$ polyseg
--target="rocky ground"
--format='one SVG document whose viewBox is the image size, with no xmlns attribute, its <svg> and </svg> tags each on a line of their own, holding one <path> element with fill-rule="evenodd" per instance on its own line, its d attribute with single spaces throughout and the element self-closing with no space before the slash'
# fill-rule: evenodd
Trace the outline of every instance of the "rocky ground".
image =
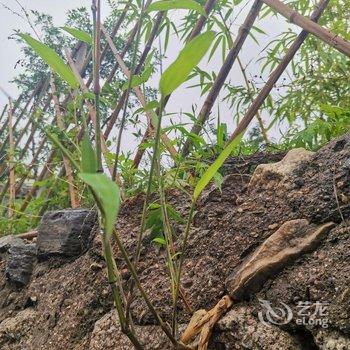
<svg viewBox="0 0 350 350">
<path fill-rule="evenodd" d="M 240 296 L 231 309 L 217 324 L 209 348 L 221 350 L 241 349 L 292 350 L 350 350 L 350 230 L 348 224 L 350 209 L 350 133 L 332 142 L 315 154 L 300 149 L 289 152 L 281 162 L 282 154 L 270 158 L 260 154 L 249 159 L 237 158 L 225 164 L 226 174 L 221 192 L 213 187 L 205 192 L 197 205 L 194 223 L 184 264 L 182 285 L 188 302 L 193 310 L 212 308 L 224 294 L 232 293 L 232 284 L 238 273 L 273 235 L 280 232 L 282 237 L 293 237 L 292 230 L 301 225 L 311 232 L 322 224 L 335 223 L 320 240 L 278 269 L 269 269 L 269 276 Z M 39 228 L 36 242 L 25 242 L 13 237 L 0 239 L 0 349 L 57 349 L 92 350 L 133 349 L 128 340 L 122 335 L 113 307 L 105 274 L 105 266 L 101 252 L 101 243 L 95 225 L 96 214 L 92 211 L 80 210 L 50 213 L 45 216 Z M 171 300 L 168 277 L 165 265 L 165 252 L 152 243 L 150 237 L 145 236 L 138 272 L 143 286 L 163 318 L 169 322 L 171 313 Z M 140 297 L 136 295 L 132 308 L 136 332 L 147 349 L 172 349 Z M 134 252 L 143 201 L 140 196 L 127 201 L 121 210 L 118 227 L 129 253 Z M 185 218 L 190 202 L 184 194 L 174 190 L 167 194 L 168 200 Z M 188 323 L 191 317 L 181 303 L 179 313 L 181 327 Z M 115 247 L 124 282 L 128 282 L 130 277 Z M 183 231 L 182 224 L 175 224 L 176 234 L 180 237 Z M 293 238 L 282 243 L 286 249 L 295 243 Z"/>
</svg>

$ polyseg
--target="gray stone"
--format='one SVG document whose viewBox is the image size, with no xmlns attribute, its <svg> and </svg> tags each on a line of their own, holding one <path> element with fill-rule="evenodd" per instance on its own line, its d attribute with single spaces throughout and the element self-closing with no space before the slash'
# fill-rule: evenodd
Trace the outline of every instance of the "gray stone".
<svg viewBox="0 0 350 350">
<path fill-rule="evenodd" d="M 14 316 L 4 319 L 0 324 L 0 348 L 4 350 L 13 350 L 17 349 L 26 350 L 33 349 L 33 347 L 22 346 L 21 340 L 25 338 L 27 334 L 30 334 L 30 332 L 33 328 L 37 316 L 35 310 L 28 308 L 19 312 Z"/>
<path fill-rule="evenodd" d="M 6 261 L 5 275 L 9 281 L 20 287 L 26 285 L 30 280 L 36 258 L 36 248 L 34 244 L 30 244 L 26 245 L 21 242 L 20 243 L 12 244 L 8 251 L 8 255 Z"/>
<path fill-rule="evenodd" d="M 23 240 L 19 238 L 12 235 L 6 235 L 8 236 L 1 237 L 0 240 L 0 254 L 5 253 L 6 253 L 13 244 L 24 244 Z"/>
<path fill-rule="evenodd" d="M 303 163 L 307 163 L 311 160 L 315 153 L 306 150 L 302 148 L 297 148 L 289 151 L 284 158 L 280 161 L 275 163 L 263 164 L 258 165 L 254 172 L 249 184 L 249 188 L 253 188 L 258 186 L 266 188 L 271 184 L 271 180 L 277 180 L 282 182 L 287 179 L 292 173 L 296 169 Z M 272 187 L 276 185 L 273 181 Z"/>
<path fill-rule="evenodd" d="M 321 330 L 316 334 L 315 338 L 315 342 L 318 347 L 323 350 L 339 350 L 350 349 L 350 338 L 347 336 L 336 331 L 325 330 Z"/>
<path fill-rule="evenodd" d="M 58 255 L 70 257 L 81 255 L 89 249 L 96 231 L 97 223 L 97 213 L 94 211 L 86 209 L 67 209 L 48 212 L 43 216 L 41 223 L 38 229 L 37 245 L 38 251 L 38 257 L 43 258 L 54 255 Z"/>
<path fill-rule="evenodd" d="M 306 350 L 292 335 L 276 326 L 262 323 L 254 316 L 254 308 L 244 304 L 242 305 L 236 305 L 217 323 L 216 331 L 213 337 L 212 347 L 208 348 L 211 350 L 217 349 L 217 344 L 224 344 L 224 349 L 237 350 L 245 349 L 258 350 Z"/>
</svg>

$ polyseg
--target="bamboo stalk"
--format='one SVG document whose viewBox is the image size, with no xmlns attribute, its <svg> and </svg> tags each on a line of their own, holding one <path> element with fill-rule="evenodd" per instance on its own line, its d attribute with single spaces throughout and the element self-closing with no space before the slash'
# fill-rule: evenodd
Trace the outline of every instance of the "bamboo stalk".
<svg viewBox="0 0 350 350">
<path fill-rule="evenodd" d="M 72 208 L 76 208 L 79 206 L 79 202 L 76 193 L 74 185 L 74 181 L 73 172 L 70 164 L 68 159 L 63 155 L 62 155 L 68 183 L 69 188 L 70 198 Z M 51 76 L 51 80 L 50 85 L 51 83 L 52 99 L 53 99 L 56 116 L 57 124 L 60 130 L 64 130 L 65 128 L 64 122 L 63 119 L 60 108 L 58 94 L 57 96 L 57 91 L 53 76 Z"/>
<path fill-rule="evenodd" d="M 138 25 L 134 47 L 134 51 L 132 57 L 131 67 L 130 72 L 130 77 L 126 91 L 126 95 L 124 101 L 124 105 L 123 112 L 120 124 L 117 138 L 117 142 L 115 154 L 115 158 L 114 162 L 112 180 L 114 181 L 116 177 L 118 169 L 118 163 L 121 150 L 121 143 L 126 121 L 128 104 L 131 90 L 132 78 L 135 74 L 135 69 L 137 53 L 139 47 L 141 35 L 141 29 L 143 21 L 144 15 L 145 4 L 144 0 L 141 0 L 141 5 Z"/>
<path fill-rule="evenodd" d="M 201 15 L 197 21 L 195 26 L 186 41 L 188 42 L 198 35 L 201 31 L 209 15 L 213 9 L 216 4 L 217 0 L 207 0 L 207 1 L 204 6 L 205 12 L 206 12 L 206 16 Z M 134 166 L 136 169 L 139 165 L 143 156 L 145 149 L 143 148 L 139 148 L 134 158 Z M 145 135 L 141 143 L 146 142 L 148 138 L 152 135 L 152 130 L 148 128 L 145 133 Z M 164 107 L 165 107 L 169 100 L 171 96 L 172 95 L 170 95 L 165 98 L 164 103 Z M 158 114 L 158 110 L 156 114 Z M 147 137 L 145 136 L 148 135 Z"/>
<path fill-rule="evenodd" d="M 36 89 L 35 89 L 30 96 L 30 97 L 26 104 L 19 115 L 17 117 L 15 122 L 13 126 L 13 130 L 15 130 L 20 120 L 22 120 L 22 118 L 32 100 L 35 95 L 36 91 Z M 0 148 L 0 153 L 2 153 L 4 149 L 7 144 L 8 140 L 8 134 L 7 136 L 3 142 L 3 143 Z M 6 130 L 8 123 L 8 117 L 6 121 L 0 130 L 0 135 L 3 134 L 4 130 Z M 14 114 L 15 108 L 14 108 L 12 113 Z M 16 105 L 19 106 L 19 104 Z"/>
<path fill-rule="evenodd" d="M 40 115 L 36 121 L 36 117 L 34 114 L 36 111 L 37 106 L 36 108 L 35 106 L 35 110 L 32 114 L 31 118 L 30 118 L 32 123 L 34 127 L 33 127 L 24 147 L 22 149 L 19 157 L 20 161 L 24 156 L 30 145 L 30 144 L 34 138 L 35 134 L 38 129 L 38 126 L 44 114 L 50 106 L 51 97 L 53 96 L 49 95 L 45 103 Z M 16 145 L 18 145 L 21 138 L 20 136 L 16 141 Z"/>
<path fill-rule="evenodd" d="M 21 111 L 21 112 L 17 117 L 15 122 L 13 126 L 13 131 L 14 133 L 20 121 L 21 121 L 29 106 L 33 98 L 38 94 L 39 94 L 37 98 L 37 104 L 41 100 L 44 95 L 44 90 L 46 89 L 46 85 L 42 83 L 41 82 L 34 90 L 31 95 L 25 106 Z M 19 136 L 16 139 L 15 144 L 15 148 L 17 147 L 30 126 L 31 121 L 29 120 L 28 120 L 25 126 L 21 131 Z M 7 137 L 4 142 L 1 146 L 0 148 L 0 152 L 1 154 L 4 150 L 6 146 L 8 141 L 8 137 Z M 5 168 L 2 172 L 1 177 L 5 172 L 9 170 Z M 33 105 L 31 109 L 31 110 L 35 110 L 34 105 Z"/>
<path fill-rule="evenodd" d="M 125 64 L 122 58 L 118 53 L 116 48 L 111 38 L 108 33 L 104 27 L 102 27 L 102 31 L 117 61 L 123 72 L 130 81 L 131 77 L 131 73 Z M 161 137 L 169 152 L 173 158 L 176 158 L 177 152 L 173 145 L 171 141 L 166 134 L 162 133 Z M 145 108 L 147 104 L 146 99 L 139 86 L 136 86 L 132 88 L 141 105 L 141 106 Z M 154 124 L 152 120 L 153 116 L 151 111 L 146 111 L 145 113 L 147 117 L 147 121 L 149 126 L 154 130 Z"/>
<path fill-rule="evenodd" d="M 34 155 L 33 156 L 33 157 L 30 164 L 26 167 L 26 171 L 25 174 L 23 174 L 22 178 L 17 182 L 16 191 L 17 192 L 19 192 L 21 189 L 31 170 L 35 167 L 36 163 L 38 160 L 45 145 L 46 141 L 44 138 L 40 141 L 40 142 Z M 0 203 L 1 201 L 1 196 L 0 198 Z"/>
<path fill-rule="evenodd" d="M 306 30 L 303 30 L 298 36 L 291 46 L 282 60 L 277 67 L 271 74 L 267 82 L 254 100 L 237 127 L 229 139 L 228 143 L 229 143 L 244 131 L 248 126 L 268 96 L 278 80 L 281 76 L 309 34 Z M 322 14 L 326 8 L 330 0 L 321 0 L 311 16 L 311 21 L 317 22 Z"/>
<path fill-rule="evenodd" d="M 54 194 L 54 191 L 53 190 L 58 182 L 59 178 L 60 180 L 65 174 L 65 170 L 64 166 L 62 166 L 57 174 L 57 175 L 54 180 L 52 185 L 48 188 L 47 189 L 46 195 L 46 199 L 41 207 L 39 212 L 38 217 L 42 217 L 46 211 L 49 205 L 49 200 L 53 192 Z"/>
<path fill-rule="evenodd" d="M 0 123 L 5 115 L 6 115 L 8 104 L 5 104 L 5 105 L 0 116 Z M 0 133 L 0 138 L 1 136 L 1 131 Z M 6 124 L 5 122 L 4 124 Z"/>
<path fill-rule="evenodd" d="M 5 104 L 4 108 L 3 109 L 0 117 L 0 121 L 2 121 L 3 116 L 5 115 L 7 110 L 8 104 Z"/>
<path fill-rule="evenodd" d="M 18 137 L 16 138 L 14 147 L 17 148 L 26 132 L 30 127 L 31 124 L 33 124 L 33 129 L 32 127 L 31 132 L 24 146 L 22 148 L 21 146 L 21 151 L 18 158 L 19 161 L 23 159 L 26 153 L 29 148 L 30 144 L 34 138 L 36 130 L 38 125 L 38 121 L 35 120 L 36 116 L 34 116 L 37 106 L 32 106 L 33 113 L 31 110 L 31 116 L 21 131 Z M 50 102 L 51 96 L 49 96 L 42 111 L 41 118 L 43 114 L 46 110 L 47 110 L 50 104 Z M 1 173 L 0 177 L 7 173 L 8 175 L 8 168 L 5 168 L 3 172 Z"/>
<path fill-rule="evenodd" d="M 113 30 L 112 35 L 114 37 L 119 29 L 126 16 L 126 12 L 130 5 L 133 0 L 130 0 L 126 5 Z M 55 150 L 52 150 L 49 155 L 47 160 L 41 172 L 38 177 L 38 182 L 40 179 L 44 179 L 47 174 L 47 170 L 50 162 L 51 162 L 55 155 Z M 36 194 L 38 187 L 34 186 L 28 194 L 25 199 L 22 208 L 22 213 L 26 209 L 29 204 L 31 200 Z M 87 58 L 85 62 L 84 66 L 81 71 L 81 74 L 84 74 L 85 71 L 91 58 L 91 54 Z M 100 57 L 105 57 L 108 49 L 108 45 L 106 45 Z M 68 94 L 63 103 L 63 107 L 68 103 L 70 98 L 70 94 Z M 82 137 L 84 132 L 84 128 L 82 128 L 78 136 L 78 141 L 80 141 Z M 75 47 L 73 51 L 74 56 L 79 48 L 80 42 Z M 46 134 L 42 139 L 41 144 L 43 148 L 46 138 Z M 92 75 L 90 75 L 90 78 L 87 84 L 89 86 L 92 80 Z M 21 187 L 27 177 L 23 177 L 21 181 Z M 34 167 L 34 164 L 31 165 Z M 29 174 L 29 171 L 26 173 Z M 51 98 L 50 96 L 49 102 Z M 132 40 L 129 41 L 132 42 Z"/>
<path fill-rule="evenodd" d="M 136 170 L 138 168 L 144 154 L 145 150 L 143 148 L 139 147 L 146 142 L 149 138 L 153 136 L 153 132 L 152 132 L 151 128 L 147 127 L 147 128 L 141 141 L 138 147 L 138 149 L 134 158 L 133 162 L 133 166 Z"/>
<path fill-rule="evenodd" d="M 56 154 L 55 150 L 52 150 L 49 155 L 48 159 L 43 167 L 43 168 L 40 173 L 36 180 L 38 182 L 42 181 L 46 178 L 50 164 L 53 160 Z M 20 213 L 24 213 L 24 212 L 28 206 L 32 198 L 36 195 L 38 188 L 37 186 L 33 186 L 26 196 L 19 211 Z"/>
<path fill-rule="evenodd" d="M 246 71 L 241 60 L 239 56 L 237 56 L 237 61 L 239 65 L 241 72 L 245 82 L 249 98 L 250 98 L 252 102 L 254 99 L 252 88 L 254 91 L 254 85 L 250 83 L 247 76 Z M 258 112 L 257 115 L 256 115 L 264 142 L 267 147 L 270 143 L 268 139 L 267 132 L 262 117 Z M 229 28 L 226 23 L 223 16 L 222 15 L 221 11 L 219 11 L 220 17 L 222 20 L 226 29 L 227 34 L 229 37 L 229 48 L 231 49 L 233 46 L 233 41 Z"/>
<path fill-rule="evenodd" d="M 349 42 L 335 34 L 308 18 L 303 16 L 296 11 L 292 9 L 287 5 L 278 0 L 261 0 L 266 4 L 286 18 L 292 23 L 297 25 L 309 32 L 347 56 L 350 57 L 350 42 Z"/>
<path fill-rule="evenodd" d="M 206 16 L 202 15 L 200 16 L 190 34 L 187 40 L 188 41 L 189 41 L 196 37 L 201 31 L 205 23 L 206 23 L 207 17 L 211 12 L 216 4 L 217 0 L 209 0 L 205 3 L 204 7 L 204 11 L 205 9 Z"/>
<path fill-rule="evenodd" d="M 22 175 L 21 179 L 17 182 L 16 187 L 16 193 L 19 193 L 22 187 L 30 172 L 36 164 L 37 161 L 44 147 L 47 139 L 43 138 L 42 139 L 35 153 L 31 162 L 27 167 L 26 165 L 26 170 L 25 174 Z M 0 194 L 0 202 L 1 204 L 6 194 L 9 187 L 9 177 L 2 189 L 1 193 Z"/>
<path fill-rule="evenodd" d="M 39 105 L 39 104 L 47 91 L 49 84 L 49 78 L 44 81 L 39 83 L 38 85 L 31 95 L 25 106 L 21 111 L 20 115 L 18 116 L 16 121 L 14 125 L 14 128 L 16 128 L 18 124 L 21 120 L 22 118 L 25 114 L 32 100 L 33 100 L 33 104 Z"/>
<path fill-rule="evenodd" d="M 101 37 L 101 0 L 92 0 L 92 7 L 94 28 L 93 61 L 93 78 L 95 101 L 94 99 L 95 115 L 95 120 L 94 124 L 95 132 L 95 136 L 96 152 L 98 172 L 103 172 L 102 161 L 101 131 L 100 110 L 100 95 L 101 91 L 100 82 L 100 75 Z"/>
<path fill-rule="evenodd" d="M 78 71 L 76 67 L 70 54 L 69 50 L 66 50 L 66 56 L 69 64 L 73 72 L 79 83 L 81 91 L 84 93 L 88 93 L 89 91 Z M 86 105 L 88 109 L 90 118 L 95 129 L 96 131 L 97 123 L 96 112 L 95 108 L 90 102 L 86 100 Z M 104 136 L 100 134 L 101 152 L 101 153 L 105 155 L 105 157 L 107 164 L 108 165 L 107 156 L 108 151 L 105 140 Z M 108 166 L 110 173 L 112 176 L 113 171 L 112 167 Z M 82 130 L 78 135 L 80 139 L 80 137 L 83 133 Z"/>
<path fill-rule="evenodd" d="M 12 218 L 13 214 L 13 208 L 15 200 L 15 174 L 14 159 L 14 155 L 15 147 L 14 149 L 13 128 L 13 103 L 11 98 L 9 97 L 8 120 L 8 127 L 9 143 L 8 158 L 9 166 L 8 164 L 9 170 L 9 192 L 8 215 L 8 219 Z"/>
<path fill-rule="evenodd" d="M 13 111 L 12 113 L 14 117 L 15 115 L 15 114 L 21 103 L 23 99 L 23 94 L 20 94 L 20 95 L 16 100 L 13 105 Z"/>
<path fill-rule="evenodd" d="M 202 129 L 210 114 L 211 110 L 228 75 L 255 21 L 259 14 L 262 4 L 261 0 L 255 0 L 244 22 L 240 28 L 236 39 L 224 62 L 202 107 L 195 123 L 192 128 L 191 133 L 198 135 Z M 188 155 L 192 141 L 188 137 L 183 147 L 182 154 L 184 157 Z"/>
<path fill-rule="evenodd" d="M 119 99 L 115 108 L 112 112 L 107 120 L 107 126 L 105 130 L 104 135 L 106 139 L 108 138 L 119 115 L 119 114 L 123 107 L 125 100 L 127 96 L 127 91 L 124 91 Z M 130 47 L 137 33 L 139 25 L 139 20 L 131 32 L 131 33 L 120 55 L 123 60 L 126 53 Z M 139 73 L 146 58 L 150 49 L 151 45 L 147 44 L 144 49 L 145 56 L 143 53 L 139 61 L 139 63 L 135 70 L 135 74 Z M 110 82 L 119 66 L 119 62 L 116 62 L 108 78 L 107 77 L 107 82 Z M 146 9 L 151 2 L 151 0 L 148 0 L 145 6 Z M 148 42 L 152 39 L 152 43 L 155 38 L 151 36 Z M 156 27 L 159 26 L 158 20 L 155 25 Z"/>
</svg>

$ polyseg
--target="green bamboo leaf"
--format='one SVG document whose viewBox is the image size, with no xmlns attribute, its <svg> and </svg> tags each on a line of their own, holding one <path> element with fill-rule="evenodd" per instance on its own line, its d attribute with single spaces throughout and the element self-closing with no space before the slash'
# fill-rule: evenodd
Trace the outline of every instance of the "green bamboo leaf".
<svg viewBox="0 0 350 350">
<path fill-rule="evenodd" d="M 78 40 L 82 41 L 90 45 L 92 45 L 92 43 L 93 41 L 91 36 L 87 33 L 81 30 L 74 28 L 66 26 L 60 28 L 65 31 Z"/>
<path fill-rule="evenodd" d="M 94 149 L 87 135 L 85 135 L 82 140 L 81 147 L 81 156 L 82 154 L 81 168 L 83 173 L 96 173 L 98 168 L 95 150 Z"/>
<path fill-rule="evenodd" d="M 153 101 L 148 102 L 145 107 L 144 110 L 145 111 L 149 111 L 159 107 L 159 102 L 155 100 L 151 100 Z"/>
<path fill-rule="evenodd" d="M 73 88 L 77 88 L 79 85 L 72 71 L 68 66 L 54 50 L 46 45 L 38 41 L 30 36 L 26 34 L 19 34 L 20 37 L 40 56 L 51 68 L 57 74 Z"/>
<path fill-rule="evenodd" d="M 133 75 L 131 81 L 131 85 L 130 83 L 130 79 L 125 82 L 122 86 L 122 90 L 126 90 L 129 88 L 129 84 L 130 84 L 130 88 L 134 88 L 135 87 L 143 84 L 147 82 L 149 79 L 152 73 L 153 69 L 152 67 L 148 67 L 142 74 L 138 75 Z"/>
<path fill-rule="evenodd" d="M 117 184 L 107 177 L 105 174 L 99 173 L 91 174 L 93 173 L 80 173 L 79 176 L 83 182 L 87 184 L 93 192 L 95 199 L 103 217 L 105 231 L 108 239 L 112 235 L 115 223 L 119 210 L 121 201 L 120 194 L 120 190 Z"/>
<path fill-rule="evenodd" d="M 163 1 L 158 1 L 153 3 L 147 8 L 147 12 L 158 11 L 165 11 L 175 9 L 182 9 L 193 10 L 201 14 L 202 15 L 206 16 L 206 13 L 203 7 L 197 2 L 193 0 L 165 0 Z"/>
<path fill-rule="evenodd" d="M 215 31 L 208 31 L 196 37 L 187 44 L 180 53 L 176 60 L 169 66 L 163 74 L 160 80 L 159 87 L 161 93 L 164 97 L 170 94 L 183 83 L 186 81 L 193 68 L 195 68 L 204 56 L 210 47 L 215 37 Z"/>
<path fill-rule="evenodd" d="M 193 200 L 196 201 L 199 197 L 201 193 L 203 190 L 213 178 L 219 169 L 230 155 L 234 149 L 240 142 L 243 136 L 243 134 L 241 134 L 232 141 L 231 142 L 220 154 L 214 162 L 207 170 L 200 179 L 197 184 L 194 191 L 193 196 Z"/>
<path fill-rule="evenodd" d="M 152 241 L 161 245 L 166 245 L 166 241 L 165 240 L 163 237 L 155 237 Z"/>
</svg>

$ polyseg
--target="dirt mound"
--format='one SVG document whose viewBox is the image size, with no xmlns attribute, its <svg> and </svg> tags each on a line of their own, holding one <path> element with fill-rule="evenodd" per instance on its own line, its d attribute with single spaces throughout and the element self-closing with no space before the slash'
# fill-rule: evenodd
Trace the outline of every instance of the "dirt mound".
<svg viewBox="0 0 350 350">
<path fill-rule="evenodd" d="M 312 227 L 330 222 L 336 223 L 313 251 L 304 254 L 270 278 L 259 291 L 240 300 L 218 323 L 210 344 L 211 349 L 291 349 L 295 350 L 316 349 L 334 350 L 350 349 L 350 232 L 347 222 L 350 212 L 350 134 L 332 142 L 315 154 L 306 153 L 302 150 L 295 150 L 280 163 L 269 165 L 259 165 L 270 161 L 262 157 L 255 157 L 251 167 L 247 159 L 243 160 L 244 167 L 233 166 L 231 160 L 221 191 L 213 187 L 204 193 L 197 207 L 183 270 L 183 286 L 186 297 L 193 310 L 212 308 L 227 291 L 227 279 L 273 234 L 285 223 L 292 220 L 301 220 Z M 121 332 L 113 308 L 106 279 L 99 237 L 95 237 L 90 250 L 78 257 L 53 256 L 35 264 L 30 284 L 19 289 L 5 279 L 6 259 L 0 260 L 0 349 L 105 349 L 133 349 Z M 165 252 L 155 247 L 150 238 L 145 236 L 139 267 L 140 280 L 163 318 L 169 321 L 171 313 L 170 283 L 165 265 Z M 132 305 L 136 331 L 147 349 L 172 349 L 138 294 Z M 118 227 L 128 251 L 133 252 L 140 222 L 142 200 L 141 196 L 128 201 L 121 210 Z M 190 201 L 179 191 L 170 191 L 166 198 L 184 217 L 189 208 Z M 189 322 L 191 316 L 180 306 L 179 314 L 182 327 Z M 130 278 L 120 257 L 115 249 L 123 273 L 124 283 Z M 180 238 L 184 228 L 177 223 L 176 233 Z M 282 157 L 274 156 L 273 161 L 280 161 Z M 304 317 L 299 313 L 303 306 Z"/>
</svg>

